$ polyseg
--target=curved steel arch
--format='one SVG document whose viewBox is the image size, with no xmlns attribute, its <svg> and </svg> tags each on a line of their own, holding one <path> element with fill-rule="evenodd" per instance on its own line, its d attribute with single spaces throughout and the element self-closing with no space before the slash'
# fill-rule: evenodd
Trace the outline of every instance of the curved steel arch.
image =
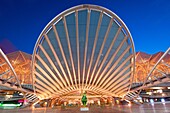
<svg viewBox="0 0 170 113">
<path fill-rule="evenodd" d="M 69 9 L 63 12 L 58 15 L 51 21 L 47 25 L 43 30 L 39 36 L 33 51 L 32 73 L 33 81 L 33 86 L 35 83 L 35 91 L 40 93 L 49 98 L 50 94 L 63 96 L 61 95 L 66 92 L 70 92 L 76 90 L 85 90 L 104 91 L 115 96 L 122 96 L 129 91 L 131 86 L 134 73 L 135 61 L 135 52 L 134 43 L 131 35 L 128 29 L 122 20 L 115 14 L 111 11 L 105 8 L 99 6 L 93 5 L 80 5 Z"/>
<path fill-rule="evenodd" d="M 10 79 L 14 79 L 12 78 L 16 79 L 14 81 L 15 83 L 13 84 L 18 84 L 18 88 L 19 86 L 18 90 L 19 88 L 22 89 L 22 87 L 19 80 L 17 75 L 13 67 L 7 57 L 1 49 L 0 47 L 0 55 L 2 55 L 2 57 L 7 65 L 8 65 L 9 68 L 10 69 L 2 74 L 0 74 L 0 76 L 4 75 L 9 72 L 11 71 L 12 73 L 10 77 Z M 11 88 L 18 89 L 14 86 L 15 87 L 8 86 L 6 86 Z M 3 83 L 5 84 L 8 80 L 8 77 L 6 80 L 3 81 L 7 81 Z"/>
<path fill-rule="evenodd" d="M 0 78 L 1 77 L 8 74 L 9 72 L 9 77 L 4 79 L 2 77 L 0 80 L 1 81 L 0 86 L 4 86 L 10 89 L 16 90 L 21 92 L 25 95 L 23 97 L 27 99 L 29 103 L 30 102 L 34 102 L 38 100 L 38 98 L 35 94 L 34 95 L 32 91 L 25 89 L 24 88 L 22 84 L 21 86 L 21 82 L 18 77 L 18 76 L 15 71 L 15 70 L 12 65 L 8 58 L 4 53 L 0 47 L 0 56 L 2 56 L 0 60 L 3 59 L 4 63 L 2 64 L 0 64 L 0 67 L 4 65 L 8 65 L 6 66 L 7 68 L 5 69 L 9 71 L 4 71 L 4 72 L 0 74 Z"/>
</svg>

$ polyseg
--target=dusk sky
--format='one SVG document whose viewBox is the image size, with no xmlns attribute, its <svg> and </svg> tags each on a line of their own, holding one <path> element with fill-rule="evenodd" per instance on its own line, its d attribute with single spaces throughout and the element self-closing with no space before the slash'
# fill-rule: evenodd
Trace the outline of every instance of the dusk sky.
<svg viewBox="0 0 170 113">
<path fill-rule="evenodd" d="M 45 26 L 56 16 L 63 11 L 74 6 L 84 4 L 90 4 L 99 5 L 111 10 L 121 18 L 125 23 L 129 29 L 132 35 L 134 41 L 135 47 L 136 52 L 140 51 L 145 52 L 149 54 L 153 54 L 161 51 L 165 52 L 170 46 L 170 0 L 0 0 L 0 48 L 6 53 L 12 52 L 17 50 L 21 50 L 32 55 L 34 46 L 39 35 Z"/>
</svg>

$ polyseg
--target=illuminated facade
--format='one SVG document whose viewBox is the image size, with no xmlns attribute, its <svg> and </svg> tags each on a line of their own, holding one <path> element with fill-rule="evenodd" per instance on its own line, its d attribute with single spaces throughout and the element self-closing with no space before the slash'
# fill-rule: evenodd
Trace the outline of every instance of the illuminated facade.
<svg viewBox="0 0 170 113">
<path fill-rule="evenodd" d="M 19 79 L 22 84 L 32 84 L 31 69 L 31 57 L 33 57 L 29 54 L 25 53 L 21 51 L 15 51 L 17 52 L 10 53 L 6 55 L 8 58 L 10 62 L 14 68 Z M 135 72 L 134 79 L 133 83 L 139 83 L 143 82 L 146 78 L 146 77 L 149 73 L 149 72 L 153 67 L 155 64 L 163 54 L 163 52 L 159 52 L 155 54 L 151 55 L 143 52 L 137 52 L 135 58 L 135 67 L 136 71 Z M 0 59 L 0 64 L 1 64 L 0 68 L 0 72 L 1 74 L 7 70 L 8 70 L 8 67 L 5 63 L 4 65 L 4 60 L 1 56 Z M 158 65 L 158 69 L 164 72 L 169 73 L 170 73 L 170 69 L 167 66 L 163 65 Z M 168 54 L 164 59 L 163 57 L 163 62 L 164 62 L 170 65 L 170 55 Z M 5 79 L 9 78 L 12 72 L 8 72 L 10 73 L 7 73 L 3 76 L 1 76 L 1 79 Z"/>
<path fill-rule="evenodd" d="M 121 19 L 115 14 L 107 9 L 99 6 L 89 5 L 80 5 L 67 10 L 56 16 L 44 29 L 40 35 L 35 46 L 33 56 L 33 63 L 32 67 L 34 79 L 35 91 L 43 97 L 41 98 L 59 97 L 73 95 L 79 93 L 80 96 L 83 91 L 91 92 L 96 95 L 103 95 L 116 96 L 121 97 L 127 93 L 130 89 L 134 73 L 135 59 L 135 55 L 134 46 L 132 38 L 128 29 Z"/>
<path fill-rule="evenodd" d="M 144 81 L 149 73 L 150 71 L 156 63 L 164 53 L 163 52 L 159 52 L 155 54 L 151 55 L 150 55 L 146 53 L 141 52 L 137 52 L 136 55 L 136 64 L 135 68 L 136 66 L 134 81 L 136 83 L 140 83 L 144 82 Z M 157 70 L 156 69 L 153 73 L 153 75 L 157 75 L 156 76 L 154 76 L 158 78 L 162 76 L 162 73 L 161 75 L 160 71 L 164 73 L 167 74 L 169 74 L 170 72 L 170 68 L 166 65 L 163 63 L 161 63 L 157 66 Z M 167 54 L 162 60 L 162 62 L 164 62 L 169 65 L 170 65 L 170 54 Z M 151 79 L 155 79 L 153 78 L 148 78 Z M 157 71 L 158 69 L 159 71 Z"/>
<path fill-rule="evenodd" d="M 31 74 L 31 57 L 32 57 L 31 55 L 20 51 L 15 51 L 17 52 L 13 52 L 6 55 L 14 69 L 16 73 L 21 84 L 30 84 L 32 83 Z M 6 80 L 10 78 L 11 76 L 12 75 L 13 75 L 12 71 L 9 71 L 9 67 L 8 66 L 5 62 L 5 60 L 1 55 L 0 57 L 0 64 L 1 64 L 0 68 L 0 72 L 1 74 L 5 72 L 6 72 L 5 75 L 1 76 L 2 81 L 3 80 Z M 14 81 L 10 81 L 8 82 L 12 82 Z"/>
<path fill-rule="evenodd" d="M 162 52 L 152 55 L 140 52 L 135 53 L 133 40 L 128 29 L 121 19 L 115 14 L 109 10 L 99 6 L 91 5 L 80 5 L 69 9 L 61 13 L 51 20 L 43 30 L 38 38 L 34 48 L 33 54 L 32 56 L 26 53 L 20 51 L 7 54 L 7 56 L 14 70 L 10 69 L 9 64 L 5 62 L 4 58 L 0 56 L 0 78 L 2 82 L 1 85 L 8 82 L 13 83 L 18 85 L 28 84 L 31 86 L 29 91 L 21 87 L 21 91 L 23 90 L 24 94 L 29 96 L 30 99 L 37 97 L 41 100 L 46 99 L 61 99 L 59 98 L 70 99 L 81 98 L 81 94 L 86 90 L 88 98 L 92 98 L 94 99 L 104 97 L 108 98 L 117 97 L 123 98 L 127 96 L 131 98 L 139 94 L 142 88 L 144 88 L 148 84 L 154 85 L 153 80 L 163 81 L 159 79 L 166 76 L 166 82 L 169 81 L 170 66 L 170 56 L 168 52 L 158 65 L 157 62 L 163 54 Z M 131 92 L 132 88 L 135 84 L 139 85 L 139 89 Z M 17 77 L 12 76 L 17 74 Z M 156 68 L 152 67 L 156 66 Z M 15 81 L 19 80 L 19 82 Z"/>
</svg>

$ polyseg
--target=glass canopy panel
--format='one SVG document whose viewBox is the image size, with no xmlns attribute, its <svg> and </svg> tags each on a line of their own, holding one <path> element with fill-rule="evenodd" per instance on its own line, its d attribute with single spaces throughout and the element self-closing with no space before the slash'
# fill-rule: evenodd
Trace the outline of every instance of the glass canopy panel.
<svg viewBox="0 0 170 113">
<path fill-rule="evenodd" d="M 88 44 L 88 48 L 87 52 L 88 50 L 87 57 L 87 64 L 89 64 L 90 59 L 93 47 L 96 34 L 96 32 L 98 24 L 100 13 L 100 12 L 92 10 L 91 9 L 90 21 L 88 38 L 89 38 Z"/>
<path fill-rule="evenodd" d="M 91 59 L 94 63 L 94 56 L 92 60 L 91 56 L 92 58 L 92 52 L 95 38 L 96 34 L 97 30 L 96 32 L 98 25 L 99 18 L 100 16 L 100 12 L 92 10 L 91 9 L 90 18 L 89 32 L 88 37 L 88 43 L 87 58 L 86 64 L 87 70 L 88 70 L 90 62 Z M 91 71 L 92 71 L 91 69 L 90 73 Z M 92 74 L 88 74 L 90 75 Z M 87 73 L 86 74 L 87 76 Z M 85 77 L 86 79 L 86 76 Z"/>
<path fill-rule="evenodd" d="M 56 71 L 56 70 L 59 71 L 59 72 L 62 76 L 64 79 L 64 76 L 62 72 L 60 67 L 59 66 L 53 53 L 51 48 L 50 47 L 50 46 L 47 42 L 47 38 L 44 43 L 45 44 L 46 44 L 44 48 L 46 51 L 48 55 L 52 61 L 55 66 L 54 68 L 50 63 L 50 68 L 55 75 L 56 75 L 58 79 L 60 79 Z M 56 38 L 53 30 L 51 29 L 47 34 L 48 38 L 51 44 L 51 39 L 53 41 L 57 41 L 54 39 Z M 58 54 L 57 53 L 58 57 L 62 57 L 60 56 L 61 54 L 62 53 Z M 54 43 L 57 44 L 56 42 Z M 57 69 L 54 69 L 55 68 Z"/>
<path fill-rule="evenodd" d="M 68 64 L 70 70 L 72 70 L 71 61 L 70 60 L 70 56 L 68 48 L 68 42 L 67 44 L 66 34 L 64 26 L 63 19 L 61 19 L 58 23 L 57 22 L 55 26 L 56 26 L 57 33 L 58 31 L 58 36 L 59 36 L 62 47 L 64 52 L 64 56 L 63 57 L 65 56 L 67 61 L 66 63 Z"/>
<path fill-rule="evenodd" d="M 83 70 L 84 58 L 84 52 L 86 37 L 86 32 L 87 18 L 87 10 L 80 10 L 82 11 L 78 11 L 78 19 L 79 33 L 79 38 L 80 52 L 79 50 L 80 54 L 79 52 L 80 56 L 80 72 L 81 74 L 80 73 L 81 78 L 83 74 Z"/>
<path fill-rule="evenodd" d="M 74 64 L 75 72 L 76 75 L 78 75 L 78 70 L 77 72 L 78 67 L 77 56 L 77 52 L 76 37 L 76 24 L 75 19 L 76 21 L 75 17 L 75 13 L 76 12 L 72 13 L 71 14 L 66 16 L 66 20 L 67 24 L 68 32 L 70 42 L 72 55 Z M 72 70 L 71 70 L 72 72 L 74 71 Z M 77 77 L 78 79 L 78 76 Z"/>
<path fill-rule="evenodd" d="M 109 17 L 105 14 L 103 14 L 103 16 L 100 29 L 99 34 L 98 41 L 97 42 L 95 54 L 94 58 L 97 59 L 97 58 L 99 54 L 99 52 L 101 48 L 102 44 L 104 40 L 104 38 L 106 34 L 107 29 L 110 22 L 111 18 Z M 104 55 L 103 52 L 100 57 L 100 59 L 99 64 L 101 62 L 101 58 L 102 60 Z M 94 62 L 95 64 L 95 59 Z"/>
</svg>

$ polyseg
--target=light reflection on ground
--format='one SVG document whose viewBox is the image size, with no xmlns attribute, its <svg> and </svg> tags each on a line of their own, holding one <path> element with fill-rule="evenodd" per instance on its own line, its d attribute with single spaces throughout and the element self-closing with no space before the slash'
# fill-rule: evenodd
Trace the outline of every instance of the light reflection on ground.
<svg viewBox="0 0 170 113">
<path fill-rule="evenodd" d="M 95 106 L 89 108 L 91 109 L 87 112 L 82 112 L 85 113 L 170 113 L 170 103 L 166 104 L 157 104 L 151 105 L 147 104 L 138 106 L 139 105 L 134 105 L 130 106 L 126 105 L 112 106 L 103 107 L 99 107 Z M 32 108 L 17 109 L 13 109 L 9 110 L 11 109 L 3 110 L 5 109 L 0 109 L 0 113 L 83 113 L 79 110 L 81 109 L 77 107 L 73 107 L 71 108 L 62 108 L 64 109 L 58 108 L 38 108 L 30 109 Z"/>
</svg>

